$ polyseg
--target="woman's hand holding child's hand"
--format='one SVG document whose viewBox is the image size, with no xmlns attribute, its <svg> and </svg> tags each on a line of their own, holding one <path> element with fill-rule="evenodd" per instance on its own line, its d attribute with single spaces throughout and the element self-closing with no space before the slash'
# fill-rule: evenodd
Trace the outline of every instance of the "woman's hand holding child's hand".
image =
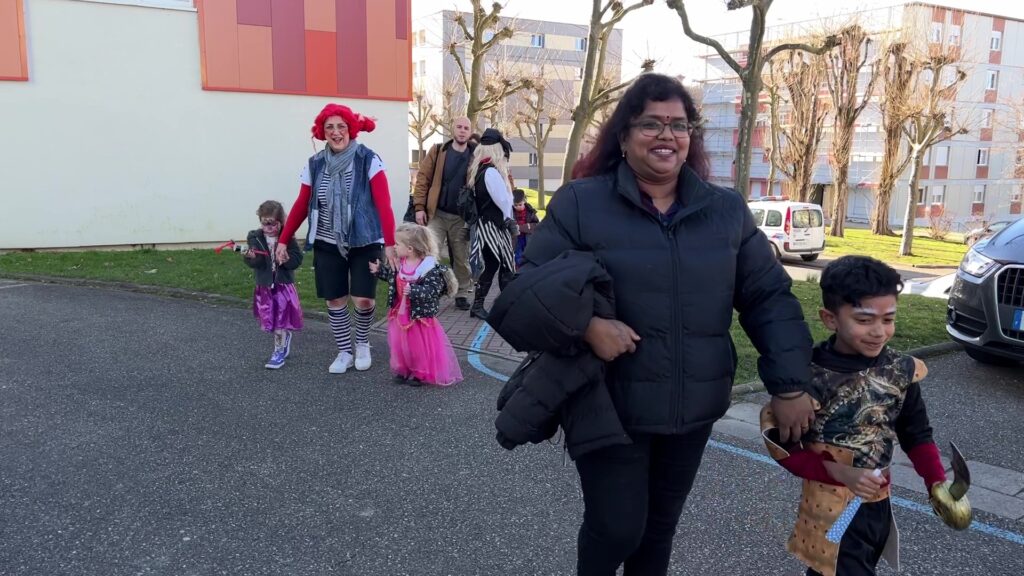
<svg viewBox="0 0 1024 576">
<path fill-rule="evenodd" d="M 286 263 L 289 259 L 287 248 L 285 244 L 278 243 L 275 250 L 276 259 L 278 264 L 282 264 Z"/>
<path fill-rule="evenodd" d="M 611 362 L 624 353 L 633 353 L 636 349 L 636 344 L 641 338 L 633 329 L 624 323 L 617 320 L 612 320 L 595 317 L 590 321 L 583 339 L 589 344 L 595 355 L 607 362 Z"/>
<path fill-rule="evenodd" d="M 875 497 L 881 488 L 887 484 L 887 480 L 880 474 L 876 475 L 876 471 L 871 469 L 857 468 L 830 461 L 825 461 L 824 465 L 829 474 L 836 480 L 842 483 L 857 496 L 863 499 L 870 499 Z"/>
</svg>

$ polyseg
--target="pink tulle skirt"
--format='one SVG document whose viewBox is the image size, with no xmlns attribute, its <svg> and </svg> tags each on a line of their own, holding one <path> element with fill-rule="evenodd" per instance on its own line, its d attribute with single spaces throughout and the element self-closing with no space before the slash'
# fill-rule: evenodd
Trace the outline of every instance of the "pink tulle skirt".
<svg viewBox="0 0 1024 576">
<path fill-rule="evenodd" d="M 254 291 L 252 308 L 253 314 L 258 320 L 263 331 L 270 332 L 277 330 L 301 330 L 303 323 L 303 316 L 297 292 L 293 284 L 275 284 L 273 288 L 266 286 L 256 286 Z"/>
<path fill-rule="evenodd" d="M 388 339 L 390 350 L 390 366 L 393 373 L 408 378 L 415 378 L 425 383 L 447 386 L 462 380 L 462 374 L 457 358 L 440 322 L 435 318 L 423 318 L 410 321 L 407 310 L 400 313 L 395 308 L 389 312 Z"/>
</svg>

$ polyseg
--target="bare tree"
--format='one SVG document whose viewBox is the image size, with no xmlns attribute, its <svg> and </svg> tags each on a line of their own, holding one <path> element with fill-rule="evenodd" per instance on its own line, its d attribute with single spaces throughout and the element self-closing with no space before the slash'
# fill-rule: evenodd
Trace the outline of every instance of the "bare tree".
<svg viewBox="0 0 1024 576">
<path fill-rule="evenodd" d="M 848 182 L 850 160 L 853 147 L 856 120 L 870 101 L 878 75 L 874 66 L 868 67 L 869 78 L 861 93 L 859 79 L 868 61 L 871 38 L 863 28 L 855 24 L 843 28 L 839 33 L 840 44 L 827 54 L 827 86 L 832 99 L 834 132 L 832 136 L 830 162 L 832 169 L 834 188 L 833 203 L 831 209 L 831 219 L 830 236 L 844 237 L 844 232 L 849 191 Z"/>
<path fill-rule="evenodd" d="M 408 113 L 409 117 L 409 132 L 417 142 L 418 153 L 417 157 L 420 162 L 424 155 L 424 143 L 441 130 L 441 118 L 435 112 L 435 106 L 425 95 L 422 90 L 414 92 Z"/>
<path fill-rule="evenodd" d="M 827 107 L 819 96 L 819 89 L 825 77 L 825 63 L 819 55 L 807 54 L 797 50 L 791 50 L 785 59 L 777 56 L 769 64 L 769 84 L 776 87 L 781 86 L 785 88 L 785 97 L 780 96 L 780 104 L 787 105 L 788 123 L 777 119 L 776 134 L 772 135 L 779 140 L 772 143 L 776 167 L 789 179 L 784 185 L 792 199 L 802 202 L 807 201 L 817 159 Z"/>
<path fill-rule="evenodd" d="M 740 123 L 735 161 L 736 176 L 735 189 L 745 197 L 749 194 L 751 137 L 755 128 L 763 80 L 762 75 L 765 64 L 777 54 L 787 50 L 801 50 L 813 54 L 821 54 L 835 46 L 838 41 L 838 37 L 830 36 L 818 45 L 803 43 L 781 43 L 766 50 L 763 45 L 768 12 L 774 0 L 730 0 L 725 4 L 728 11 L 749 6 L 753 9 L 745 64 L 740 64 L 718 41 L 693 31 L 686 9 L 686 0 L 665 0 L 668 6 L 676 10 L 686 35 L 695 41 L 713 48 L 734 71 L 740 79 L 742 87 Z"/>
<path fill-rule="evenodd" d="M 522 99 L 522 107 L 515 115 L 515 127 L 521 139 L 526 142 L 536 155 L 537 161 L 536 167 L 538 172 L 538 208 L 542 210 L 546 208 L 545 185 L 545 152 L 549 138 L 554 126 L 559 122 L 560 112 L 550 100 L 546 98 L 547 84 L 539 81 L 534 87 L 532 93 Z M 540 77 L 544 78 L 544 72 L 542 68 Z"/>
<path fill-rule="evenodd" d="M 911 159 L 909 147 L 904 146 L 903 131 L 910 100 L 913 93 L 912 80 L 919 71 L 918 63 L 912 58 L 907 41 L 901 39 L 889 42 L 878 61 L 879 75 L 882 80 L 884 96 L 880 103 L 882 118 L 883 140 L 883 157 L 875 205 L 870 218 L 872 234 L 893 236 L 889 218 L 889 212 L 894 189 L 899 178 L 907 168 Z"/>
<path fill-rule="evenodd" d="M 912 169 L 899 254 L 903 256 L 911 255 L 915 217 L 915 199 L 919 185 L 922 158 L 931 147 L 958 134 L 967 133 L 967 129 L 961 126 L 955 128 L 951 104 L 960 86 L 966 78 L 966 73 L 957 66 L 960 59 L 958 46 L 944 51 L 934 51 L 928 56 L 922 58 L 918 66 L 919 71 L 912 79 L 911 96 L 908 101 L 903 132 L 910 150 L 910 165 Z M 944 72 L 948 69 L 953 71 L 951 78 Z"/>
<path fill-rule="evenodd" d="M 457 12 L 453 20 L 462 32 L 462 38 L 454 40 L 448 45 L 448 51 L 455 61 L 463 87 L 466 93 L 466 114 L 472 127 L 476 128 L 479 116 L 497 107 L 508 97 L 532 85 L 532 80 L 528 78 L 514 78 L 502 75 L 488 74 L 485 65 L 488 53 L 502 42 L 513 37 L 514 27 L 507 25 L 499 27 L 503 5 L 495 1 L 488 12 L 482 6 L 483 0 L 470 0 L 472 7 L 472 22 L 468 23 L 464 13 Z M 465 59 L 460 53 L 460 48 L 465 48 L 467 53 Z M 484 38 L 489 32 L 493 34 L 488 40 Z M 466 59 L 470 60 L 469 69 L 466 68 Z"/>
<path fill-rule="evenodd" d="M 563 181 L 567 181 L 571 178 L 572 169 L 579 155 L 580 145 L 584 135 L 587 131 L 596 111 L 613 103 L 616 94 L 629 83 L 603 83 L 607 58 L 608 42 L 614 28 L 628 14 L 642 7 L 652 5 L 655 0 L 636 0 L 628 4 L 618 0 L 592 0 L 592 8 L 586 47 L 586 54 L 580 96 L 571 116 L 573 124 L 567 144 L 565 160 L 563 166 Z"/>
</svg>

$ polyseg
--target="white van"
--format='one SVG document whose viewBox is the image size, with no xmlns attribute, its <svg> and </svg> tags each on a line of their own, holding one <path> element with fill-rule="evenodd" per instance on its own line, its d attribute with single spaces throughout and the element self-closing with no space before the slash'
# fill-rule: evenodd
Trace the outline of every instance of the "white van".
<svg viewBox="0 0 1024 576">
<path fill-rule="evenodd" d="M 789 201 L 787 196 L 767 196 L 749 202 L 748 206 L 753 214 L 756 225 L 762 230 L 771 243 L 777 258 L 798 256 L 807 262 L 816 260 L 824 249 L 825 243 L 824 219 L 821 207 L 815 204 Z"/>
</svg>

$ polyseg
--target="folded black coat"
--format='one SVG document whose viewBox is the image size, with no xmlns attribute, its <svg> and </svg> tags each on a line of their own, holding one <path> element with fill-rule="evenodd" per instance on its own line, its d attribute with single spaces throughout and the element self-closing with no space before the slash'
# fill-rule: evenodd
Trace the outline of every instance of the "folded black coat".
<svg viewBox="0 0 1024 576">
<path fill-rule="evenodd" d="M 594 315 L 606 318 L 614 318 L 614 300 L 611 279 L 593 253 L 570 251 L 541 266 L 525 270 L 503 291 L 492 308 L 487 322 L 516 350 L 531 352 L 502 389 L 497 402 L 499 413 L 496 422 L 498 442 L 507 449 L 529 442 L 538 443 L 553 436 L 559 425 L 563 428 L 569 456 L 574 459 L 592 450 L 631 442 L 620 421 L 605 382 L 605 364 L 581 342 L 587 326 Z"/>
</svg>

